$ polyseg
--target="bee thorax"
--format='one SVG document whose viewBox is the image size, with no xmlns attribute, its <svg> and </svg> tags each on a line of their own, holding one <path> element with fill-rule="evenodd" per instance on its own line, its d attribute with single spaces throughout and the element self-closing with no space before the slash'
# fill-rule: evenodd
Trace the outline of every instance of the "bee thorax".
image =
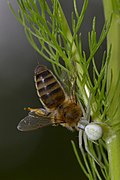
<svg viewBox="0 0 120 180">
<path fill-rule="evenodd" d="M 55 119 L 56 123 L 59 121 L 63 127 L 64 126 L 68 128 L 71 127 L 76 127 L 76 126 L 78 123 L 82 115 L 82 113 L 81 109 L 79 105 L 73 102 L 65 101 L 64 103 L 60 105 L 56 111 L 55 115 Z"/>
</svg>

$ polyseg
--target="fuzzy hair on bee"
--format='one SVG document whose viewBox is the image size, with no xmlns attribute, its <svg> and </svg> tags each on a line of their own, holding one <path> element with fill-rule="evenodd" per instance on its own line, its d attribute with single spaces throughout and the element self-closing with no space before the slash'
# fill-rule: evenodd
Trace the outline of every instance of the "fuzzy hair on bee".
<svg viewBox="0 0 120 180">
<path fill-rule="evenodd" d="M 82 111 L 80 105 L 76 102 L 74 97 L 70 97 L 66 94 L 64 89 L 53 73 L 45 66 L 39 64 L 35 69 L 34 74 L 35 88 L 36 86 L 37 93 L 41 103 L 43 104 L 43 108 L 41 111 L 41 108 L 37 108 L 33 109 L 34 108 L 27 108 L 30 112 L 27 117 L 21 120 L 17 128 L 21 131 L 27 131 L 36 129 L 49 125 L 57 125 L 59 124 L 71 130 L 76 129 L 79 121 L 82 116 Z"/>
</svg>

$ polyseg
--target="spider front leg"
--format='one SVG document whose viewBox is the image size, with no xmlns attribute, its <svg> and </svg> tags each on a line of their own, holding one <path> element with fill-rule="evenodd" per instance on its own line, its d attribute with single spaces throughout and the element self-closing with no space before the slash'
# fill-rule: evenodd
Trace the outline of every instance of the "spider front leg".
<svg viewBox="0 0 120 180">
<path fill-rule="evenodd" d="M 83 132 L 83 139 L 86 152 L 90 155 L 99 166 L 103 167 L 103 164 L 96 158 L 95 157 L 90 151 L 88 145 L 88 138 L 85 132 Z"/>
<path fill-rule="evenodd" d="M 88 139 L 89 140 L 94 143 L 97 144 L 95 141 L 102 137 L 103 132 L 102 131 L 102 127 L 99 125 L 95 123 L 90 122 L 90 106 L 91 94 L 88 100 L 88 104 L 86 110 L 86 114 L 85 111 L 82 105 L 81 105 L 83 113 L 83 117 L 81 118 L 79 123 L 78 124 L 77 128 L 79 129 L 79 147 L 83 155 L 84 152 L 83 145 L 84 144 L 85 149 L 88 154 L 93 158 L 95 162 L 101 166 L 103 166 L 101 162 L 93 155 L 89 149 L 88 143 Z"/>
<path fill-rule="evenodd" d="M 83 141 L 82 137 L 83 131 L 81 128 L 79 131 L 78 139 L 79 137 L 79 147 L 82 153 L 83 153 L 84 149 L 83 151 L 83 145 L 82 141 Z"/>
<path fill-rule="evenodd" d="M 98 165 L 103 166 L 101 162 L 99 162 L 99 160 L 94 157 L 94 156 L 90 151 L 88 145 L 88 138 L 85 132 L 86 131 L 84 131 L 81 129 L 79 129 L 79 137 L 78 135 L 79 141 L 79 147 L 81 151 L 82 155 L 84 152 L 83 144 L 84 142 L 84 146 L 86 151 L 94 160 Z"/>
<path fill-rule="evenodd" d="M 80 129 L 85 130 L 85 128 L 90 122 L 90 104 L 91 96 L 90 94 L 88 101 L 87 108 L 86 109 L 86 113 L 85 110 L 81 102 L 80 101 L 81 110 L 82 108 L 83 117 L 81 117 L 80 121 L 78 123 L 77 128 Z"/>
</svg>

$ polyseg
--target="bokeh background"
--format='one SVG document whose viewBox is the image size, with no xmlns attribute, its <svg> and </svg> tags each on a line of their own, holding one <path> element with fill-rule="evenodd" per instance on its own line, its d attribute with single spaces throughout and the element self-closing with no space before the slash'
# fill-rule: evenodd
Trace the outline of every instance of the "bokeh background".
<svg viewBox="0 0 120 180">
<path fill-rule="evenodd" d="M 31 132 L 20 132 L 16 129 L 17 123 L 28 113 L 24 111 L 24 107 L 40 107 L 40 103 L 36 94 L 36 90 L 34 86 L 33 76 L 33 72 L 38 60 L 39 60 L 41 64 L 47 64 L 47 62 L 41 57 L 37 55 L 28 42 L 24 33 L 24 29 L 17 21 L 9 9 L 6 0 L 0 0 L 0 179 L 5 180 L 37 180 L 41 179 L 46 180 L 61 180 L 67 179 L 71 180 L 78 179 L 86 179 L 86 178 L 80 168 L 73 151 L 71 144 L 71 139 L 78 143 L 78 136 L 76 132 L 72 133 L 62 127 L 48 127 Z M 80 30 L 82 32 L 83 40 L 83 46 L 85 51 L 88 52 L 87 34 L 91 29 L 93 16 L 97 17 L 96 29 L 99 37 L 104 21 L 102 1 L 98 0 L 89 0 L 89 4 L 84 21 Z M 73 9 L 73 0 L 60 0 L 61 4 L 70 25 L 71 19 L 71 12 Z M 105 42 L 96 56 L 96 58 L 99 66 L 101 59 L 101 54 L 105 47 Z M 17 0 L 9 0 L 17 11 Z M 78 9 L 81 9 L 84 0 L 78 0 Z"/>
</svg>

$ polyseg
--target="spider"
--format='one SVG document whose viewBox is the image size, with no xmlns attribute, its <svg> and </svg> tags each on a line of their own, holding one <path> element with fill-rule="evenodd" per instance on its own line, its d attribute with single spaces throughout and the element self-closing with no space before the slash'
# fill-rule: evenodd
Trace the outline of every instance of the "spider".
<svg viewBox="0 0 120 180">
<path fill-rule="evenodd" d="M 96 141 L 101 138 L 103 134 L 103 130 L 101 126 L 97 123 L 93 122 L 90 121 L 90 107 L 91 93 L 88 99 L 88 102 L 86 110 L 86 113 L 85 111 L 81 103 L 80 102 L 83 114 L 83 116 L 79 122 L 77 128 L 79 129 L 79 133 L 78 137 L 79 141 L 79 147 L 82 153 L 83 153 L 83 143 L 85 148 L 85 149 L 88 154 L 95 160 L 95 162 L 101 166 L 102 166 L 102 163 L 97 159 L 94 156 L 90 151 L 88 145 L 88 140 L 92 141 L 93 143 L 97 144 Z"/>
</svg>

